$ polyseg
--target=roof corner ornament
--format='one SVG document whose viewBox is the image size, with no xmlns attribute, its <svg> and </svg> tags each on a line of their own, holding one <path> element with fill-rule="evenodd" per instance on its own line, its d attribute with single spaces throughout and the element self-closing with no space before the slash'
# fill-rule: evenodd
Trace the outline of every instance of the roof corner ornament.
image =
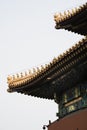
<svg viewBox="0 0 87 130">
<path fill-rule="evenodd" d="M 54 16 L 54 20 L 57 24 L 61 19 L 61 14 L 59 12 L 57 15 L 57 12 Z"/>
<path fill-rule="evenodd" d="M 33 73 L 36 73 L 36 70 L 37 69 L 33 68 Z"/>
<path fill-rule="evenodd" d="M 41 65 L 41 70 L 44 70 L 44 67 L 45 66 Z"/>
<path fill-rule="evenodd" d="M 7 79 L 7 83 L 10 83 L 12 80 L 12 76 L 8 76 Z"/>
<path fill-rule="evenodd" d="M 18 79 L 20 77 L 18 73 L 16 74 L 17 76 Z"/>
<path fill-rule="evenodd" d="M 32 73 L 30 69 L 29 71 L 29 75 L 33 74 Z"/>
<path fill-rule="evenodd" d="M 23 73 L 21 71 L 21 79 L 23 77 Z"/>
<path fill-rule="evenodd" d="M 41 72 L 40 71 L 40 68 L 38 66 L 37 68 L 37 73 Z"/>
<path fill-rule="evenodd" d="M 25 70 L 25 76 L 28 76 L 28 74 Z"/>
</svg>

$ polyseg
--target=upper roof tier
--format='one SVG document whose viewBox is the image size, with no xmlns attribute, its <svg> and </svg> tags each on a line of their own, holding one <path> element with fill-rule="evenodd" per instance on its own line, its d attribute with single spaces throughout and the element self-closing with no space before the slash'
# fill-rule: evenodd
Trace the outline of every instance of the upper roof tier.
<svg viewBox="0 0 87 130">
<path fill-rule="evenodd" d="M 87 35 L 87 3 L 85 3 L 85 4 L 77 8 L 72 9 L 71 11 L 69 10 L 68 10 L 63 13 L 59 13 L 54 15 L 54 19 L 56 23 L 56 24 L 55 28 L 58 29 L 63 29 L 77 33 L 83 35 Z"/>
<path fill-rule="evenodd" d="M 87 76 L 87 37 L 86 37 L 80 41 L 71 48 L 64 53 L 58 57 L 53 59 L 53 61 L 46 65 L 39 68 L 38 67 L 33 69 L 33 72 L 30 71 L 28 72 L 17 74 L 13 76 L 8 76 L 7 81 L 8 79 L 8 87 L 9 87 L 8 91 L 11 92 L 18 92 L 23 93 L 29 95 L 36 96 L 41 98 L 54 99 L 54 94 L 57 93 L 57 95 L 61 95 L 59 94 L 66 89 L 67 89 L 74 86 L 78 83 L 85 81 Z"/>
</svg>

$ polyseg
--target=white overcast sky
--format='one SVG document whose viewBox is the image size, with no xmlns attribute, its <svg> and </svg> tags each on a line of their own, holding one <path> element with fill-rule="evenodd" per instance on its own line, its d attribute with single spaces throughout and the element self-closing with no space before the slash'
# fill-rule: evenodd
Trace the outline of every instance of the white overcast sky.
<svg viewBox="0 0 87 130">
<path fill-rule="evenodd" d="M 57 119 L 55 115 L 56 115 L 57 109 L 58 109 L 56 103 L 53 101 L 44 99 L 36 98 L 29 96 L 16 93 L 11 94 L 7 92 L 7 87 L 8 89 L 6 77 L 10 74 L 14 74 L 18 72 L 25 71 L 30 68 L 33 67 L 46 63 L 50 61 L 55 57 L 62 53 L 73 45 L 77 42 L 82 38 L 82 36 L 63 30 L 56 30 L 55 27 L 55 23 L 53 17 L 56 12 L 62 12 L 65 10 L 67 10 L 80 5 L 86 2 L 87 2 L 87 0 L 0 0 L 0 130 L 42 130 L 42 125 L 47 125 L 49 120 L 53 121 Z"/>
</svg>

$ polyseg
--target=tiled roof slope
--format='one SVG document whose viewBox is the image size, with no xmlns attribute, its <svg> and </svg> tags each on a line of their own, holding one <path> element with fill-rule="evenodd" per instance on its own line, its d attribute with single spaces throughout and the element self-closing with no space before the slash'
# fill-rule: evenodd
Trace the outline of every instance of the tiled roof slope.
<svg viewBox="0 0 87 130">
<path fill-rule="evenodd" d="M 77 33 L 83 35 L 87 35 L 87 3 L 85 3 L 85 4 L 77 8 L 72 9 L 71 11 L 69 10 L 68 10 L 63 13 L 59 13 L 54 15 L 54 19 L 56 23 L 56 24 L 55 28 L 58 29 L 63 29 Z"/>
<path fill-rule="evenodd" d="M 84 74 L 83 71 L 86 71 L 87 69 L 87 50 L 87 37 L 86 37 L 80 41 L 71 48 L 64 53 L 58 57 L 53 59 L 54 60 L 45 66 L 43 67 L 42 65 L 39 69 L 38 67 L 33 69 L 33 70 L 32 74 L 31 71 L 19 74 L 17 74 L 13 76 L 8 76 L 7 80 L 9 89 L 7 90 L 10 92 L 14 92 L 14 91 L 22 93 L 29 95 L 35 96 L 43 98 L 53 99 L 54 97 L 54 92 L 57 87 L 59 92 L 63 89 L 67 87 L 67 85 L 63 85 L 67 83 L 65 83 L 61 85 L 59 83 L 59 87 L 58 84 L 59 82 L 63 83 L 65 79 L 68 79 L 68 76 L 72 75 L 75 67 L 79 68 L 79 67 L 77 67 L 81 65 L 85 67 L 80 67 L 83 68 L 82 69 L 82 73 L 79 74 L 80 78 L 82 78 L 81 76 Z M 72 83 L 71 79 L 69 79 L 69 85 Z M 71 77 L 73 80 L 75 76 L 71 76 Z M 74 79 L 76 80 L 75 83 L 76 83 L 78 79 Z M 60 86 L 63 86 L 63 88 L 60 88 Z"/>
</svg>

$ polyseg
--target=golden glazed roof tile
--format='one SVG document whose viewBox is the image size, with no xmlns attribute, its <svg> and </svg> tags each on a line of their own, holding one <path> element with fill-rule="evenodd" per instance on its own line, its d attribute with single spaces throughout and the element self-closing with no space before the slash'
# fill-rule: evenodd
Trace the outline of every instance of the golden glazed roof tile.
<svg viewBox="0 0 87 130">
<path fill-rule="evenodd" d="M 15 75 L 11 76 L 8 76 L 7 78 L 7 82 L 10 89 L 13 88 L 21 87 L 22 86 L 26 84 L 28 84 L 32 82 L 34 81 L 32 80 L 39 80 L 49 73 L 50 72 L 55 70 L 57 68 L 55 67 L 60 67 L 64 64 L 66 64 L 63 68 L 59 69 L 58 68 L 58 73 L 60 73 L 69 68 L 69 66 L 73 65 L 76 61 L 77 62 L 78 59 L 79 61 L 79 58 L 81 59 L 81 55 L 77 60 L 72 60 L 68 65 L 67 63 L 70 59 L 75 57 L 78 54 L 80 54 L 80 52 L 87 49 L 87 43 L 84 45 L 86 46 L 83 46 L 85 41 L 86 42 L 87 42 L 87 37 L 86 37 L 83 39 L 69 49 L 64 53 L 56 58 L 53 59 L 51 63 L 47 64 L 44 66 L 41 65 L 40 67 L 34 68 L 31 70 L 27 71 L 23 73 L 19 73 Z"/>
<path fill-rule="evenodd" d="M 73 16 L 80 13 L 80 12 L 86 8 L 87 8 L 87 3 L 83 5 L 78 7 L 79 8 L 75 8 L 71 10 L 64 11 L 64 13 L 56 13 L 54 16 L 54 20 L 55 20 L 57 24 L 61 22 L 66 20 L 67 19 L 68 19 Z"/>
<path fill-rule="evenodd" d="M 68 10 L 63 13 L 58 13 L 54 15 L 54 19 L 56 23 L 56 24 L 55 28 L 58 29 L 64 29 L 75 33 L 79 33 L 78 34 L 86 36 L 87 34 L 87 3 L 83 4 L 85 5 L 80 6 L 77 8 L 71 9 L 73 10 Z"/>
</svg>

